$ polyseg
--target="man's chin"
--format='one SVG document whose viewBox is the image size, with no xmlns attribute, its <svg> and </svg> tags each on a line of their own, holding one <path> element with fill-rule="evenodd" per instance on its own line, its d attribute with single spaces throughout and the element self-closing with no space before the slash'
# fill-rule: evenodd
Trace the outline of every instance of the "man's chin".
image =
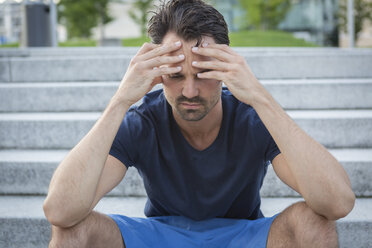
<svg viewBox="0 0 372 248">
<path fill-rule="evenodd" d="M 183 120 L 188 121 L 199 121 L 205 117 L 207 115 L 204 113 L 199 111 L 191 110 L 181 110 L 183 111 L 178 110 L 177 112 L 178 114 Z"/>
</svg>

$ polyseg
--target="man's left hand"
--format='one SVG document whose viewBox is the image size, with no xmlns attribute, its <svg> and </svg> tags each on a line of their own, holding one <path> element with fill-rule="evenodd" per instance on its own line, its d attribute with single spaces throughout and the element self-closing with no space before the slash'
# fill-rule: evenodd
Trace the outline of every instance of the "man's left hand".
<svg viewBox="0 0 372 248">
<path fill-rule="evenodd" d="M 202 69 L 210 69 L 211 71 L 200 73 L 197 76 L 202 79 L 215 79 L 223 81 L 233 95 L 239 100 L 247 104 L 252 105 L 262 91 L 263 87 L 256 78 L 249 67 L 244 58 L 235 52 L 228 46 L 224 44 L 208 44 L 204 43 L 201 47 L 195 47 L 192 49 L 193 53 L 204 56 L 215 58 L 215 60 L 205 61 L 193 61 L 192 65 L 197 68 Z"/>
</svg>

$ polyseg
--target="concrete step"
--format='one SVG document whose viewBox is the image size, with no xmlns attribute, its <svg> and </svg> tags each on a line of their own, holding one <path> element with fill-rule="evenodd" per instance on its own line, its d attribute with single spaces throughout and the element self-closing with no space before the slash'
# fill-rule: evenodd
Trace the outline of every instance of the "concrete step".
<svg viewBox="0 0 372 248">
<path fill-rule="evenodd" d="M 120 82 L 66 82 L 44 83 L 40 83 L 0 83 L 0 98 L 3 102 L 0 106 L 0 112 L 65 112 L 102 111 L 116 91 Z M 286 109 L 372 109 L 372 78 L 370 79 L 298 79 L 276 80 L 262 80 L 261 82 L 281 105 Z M 161 88 L 160 84 L 153 90 Z"/>
<path fill-rule="evenodd" d="M 30 197 L 20 196 L 2 196 L 0 199 L 0 247 L 15 248 L 21 247 L 25 248 L 46 247 L 50 237 L 50 226 L 46 220 L 42 211 L 42 204 L 44 197 L 36 196 Z M 357 199 L 355 206 L 352 212 L 346 217 L 337 221 L 337 228 L 339 236 L 340 248 L 359 248 L 372 246 L 372 235 L 369 234 L 372 227 L 372 214 L 370 210 L 372 207 L 372 199 Z M 120 214 L 133 217 L 144 217 L 143 212 L 146 198 L 113 198 L 105 197 L 97 206 L 95 210 L 108 214 Z M 262 210 L 265 216 L 271 216 L 282 211 L 290 205 L 303 199 L 299 198 L 262 198 Z"/>
<path fill-rule="evenodd" d="M 58 149 L 71 148 L 78 143 L 84 135 L 88 132 L 102 113 L 96 112 L 77 112 L 73 113 L 0 113 L 0 149 Z M 372 147 L 372 110 L 306 110 L 301 111 L 286 111 L 305 131 L 319 142 L 330 148 Z"/>
<path fill-rule="evenodd" d="M 59 56 L 63 57 L 80 55 L 78 56 L 91 56 L 114 55 L 122 54 L 127 55 L 135 55 L 140 47 L 73 47 L 41 48 L 35 47 L 33 48 L 10 48 L 0 49 L 0 57 L 8 58 L 13 57 L 52 57 Z M 368 52 L 368 50 L 365 51 Z"/>
<path fill-rule="evenodd" d="M 68 153 L 68 150 L 0 150 L 0 195 L 7 194 L 30 195 L 46 195 L 52 175 L 58 165 Z M 142 181 L 136 169 L 130 167 L 124 179 L 109 195 L 124 196 L 146 196 Z"/>
<path fill-rule="evenodd" d="M 123 76 L 133 55 L 133 49 L 126 53 L 124 49 L 123 53 L 95 55 L 83 55 L 75 54 L 67 56 L 15 57 L 6 57 L 0 58 L 0 81 L 5 82 L 38 82 L 79 81 L 119 81 Z M 241 52 L 250 66 L 255 75 L 260 79 L 315 78 L 368 78 L 372 77 L 372 70 L 369 69 L 372 62 L 372 52 L 359 52 L 338 50 L 328 53 L 323 51 L 317 52 L 281 52 L 277 53 L 269 52 L 264 53 L 256 52 Z"/>
<path fill-rule="evenodd" d="M 0 195 L 46 195 L 52 175 L 55 169 L 67 154 L 69 150 L 0 150 Z M 330 151 L 343 166 L 347 172 L 351 180 L 353 190 L 357 197 L 372 197 L 372 149 L 338 149 Z M 142 181 L 136 169 L 130 167 L 125 178 L 109 195 L 114 196 L 146 196 Z M 266 197 L 290 197 L 299 196 L 296 192 L 283 183 L 275 174 L 275 173 L 270 165 L 261 192 L 261 196 Z"/>
</svg>

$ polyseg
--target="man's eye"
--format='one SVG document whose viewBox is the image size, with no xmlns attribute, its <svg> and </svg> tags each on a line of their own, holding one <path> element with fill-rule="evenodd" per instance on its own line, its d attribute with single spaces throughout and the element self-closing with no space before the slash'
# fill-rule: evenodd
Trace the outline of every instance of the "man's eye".
<svg viewBox="0 0 372 248">
<path fill-rule="evenodd" d="M 169 75 L 169 78 L 172 79 L 179 79 L 183 77 L 182 75 Z"/>
</svg>

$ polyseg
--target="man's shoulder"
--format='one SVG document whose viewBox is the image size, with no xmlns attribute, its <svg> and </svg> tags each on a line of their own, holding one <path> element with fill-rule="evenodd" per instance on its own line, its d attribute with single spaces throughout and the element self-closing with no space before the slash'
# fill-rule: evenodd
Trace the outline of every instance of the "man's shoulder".
<svg viewBox="0 0 372 248">
<path fill-rule="evenodd" d="M 156 107 L 165 103 L 165 99 L 163 91 L 163 89 L 157 89 L 159 90 L 155 90 L 148 93 L 144 96 L 142 104 L 140 106 L 146 107 L 147 108 Z"/>
<path fill-rule="evenodd" d="M 253 107 L 240 101 L 236 98 L 233 95 L 227 88 L 223 88 L 222 95 L 223 106 L 224 114 L 228 117 L 229 121 L 235 124 L 236 128 L 240 127 L 246 128 L 248 127 L 257 128 L 257 125 L 262 127 L 262 122 L 259 117 L 257 113 Z"/>
<path fill-rule="evenodd" d="M 153 123 L 156 123 L 161 116 L 166 116 L 167 108 L 167 104 L 162 89 L 159 90 L 156 90 L 149 93 L 144 96 L 140 103 L 139 103 L 135 105 L 130 108 L 127 114 L 129 119 L 130 118 L 141 119 L 142 121 L 145 120 L 149 121 Z"/>
<path fill-rule="evenodd" d="M 249 113 L 250 115 L 255 114 L 255 111 L 252 106 L 251 106 L 240 101 L 225 87 L 222 90 L 222 95 L 221 93 L 222 101 L 224 106 L 224 110 L 231 111 L 232 111 L 235 113 Z"/>
</svg>

